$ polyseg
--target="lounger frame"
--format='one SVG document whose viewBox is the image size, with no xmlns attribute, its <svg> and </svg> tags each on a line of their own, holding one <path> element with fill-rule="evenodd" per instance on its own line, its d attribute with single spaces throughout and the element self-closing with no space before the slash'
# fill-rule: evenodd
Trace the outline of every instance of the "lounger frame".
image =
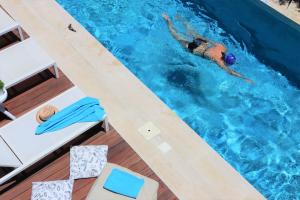
<svg viewBox="0 0 300 200">
<path fill-rule="evenodd" d="M 37 43 L 33 38 L 29 38 L 25 40 L 15 44 L 5 49 L 0 51 L 0 78 L 5 84 L 5 88 L 9 88 L 53 66 L 54 69 L 55 77 L 59 79 L 58 67 L 54 59 L 51 58 Z"/>
<path fill-rule="evenodd" d="M 76 134 L 70 134 L 70 137 L 66 138 L 63 139 L 65 140 L 59 140 L 53 145 L 49 148 L 46 148 L 47 151 L 41 152 L 35 156 L 31 159 L 23 163 L 16 153 L 15 154 L 21 163 L 21 165 L 12 171 L 1 178 L 0 179 L 0 185 L 6 182 L 23 171 L 47 156 L 63 146 L 77 137 L 91 128 L 98 124 L 99 124 L 99 122 L 88 122 L 90 123 L 86 123 L 82 126 L 79 126 L 79 129 L 76 129 Z M 106 114 L 101 122 L 103 122 L 103 127 L 106 133 L 109 129 L 109 125 L 108 120 Z M 34 111 L 30 111 L 19 118 L 16 120 L 22 120 L 22 118 L 26 118 L 28 115 L 32 115 L 32 114 L 36 109 L 32 110 Z M 62 93 L 62 94 L 50 100 L 51 101 L 55 99 L 56 98 L 60 97 L 65 93 Z M 1 134 L 4 128 L 0 128 L 0 136 Z M 40 107 L 46 105 L 49 101 L 40 106 L 39 106 Z M 74 90 L 79 89 L 76 87 L 71 88 Z M 24 144 L 25 149 L 26 148 L 25 146 L 29 144 Z M 53 134 L 51 133 L 45 133 L 48 134 Z M 10 123 L 14 123 L 14 120 L 13 122 Z M 9 142 L 8 145 L 10 145 Z"/>
<path fill-rule="evenodd" d="M 21 42 L 22 41 L 24 40 L 24 37 L 20 24 L 13 19 L 1 8 L 0 9 L 0 21 L 6 25 L 0 28 L 0 36 L 4 35 L 5 34 L 14 30 L 17 30 L 19 34 Z"/>
</svg>

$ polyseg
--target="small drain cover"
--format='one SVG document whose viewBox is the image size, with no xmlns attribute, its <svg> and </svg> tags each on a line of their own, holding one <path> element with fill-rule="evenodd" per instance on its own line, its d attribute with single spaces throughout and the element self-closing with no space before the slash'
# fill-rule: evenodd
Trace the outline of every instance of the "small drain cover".
<svg viewBox="0 0 300 200">
<path fill-rule="evenodd" d="M 144 136 L 146 140 L 149 140 L 156 136 L 160 133 L 160 131 L 152 122 L 148 122 L 138 129 L 138 131 Z"/>
</svg>

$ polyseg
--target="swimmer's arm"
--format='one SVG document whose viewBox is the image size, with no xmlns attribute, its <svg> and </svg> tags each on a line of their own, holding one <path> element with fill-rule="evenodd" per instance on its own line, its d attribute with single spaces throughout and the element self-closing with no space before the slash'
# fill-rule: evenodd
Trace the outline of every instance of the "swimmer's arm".
<svg viewBox="0 0 300 200">
<path fill-rule="evenodd" d="M 238 73 L 233 70 L 232 70 L 225 65 L 224 63 L 219 61 L 220 62 L 216 62 L 220 67 L 230 74 L 237 77 L 242 79 L 249 83 L 254 83 L 252 80 L 245 77 Z"/>
</svg>

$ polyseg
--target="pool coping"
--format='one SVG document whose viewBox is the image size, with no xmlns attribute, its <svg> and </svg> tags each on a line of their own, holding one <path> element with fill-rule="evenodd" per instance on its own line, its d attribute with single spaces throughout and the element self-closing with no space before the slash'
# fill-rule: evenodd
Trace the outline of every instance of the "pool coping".
<svg viewBox="0 0 300 200">
<path fill-rule="evenodd" d="M 259 0 L 262 2 L 272 9 L 276 11 L 280 14 L 286 17 L 299 25 L 300 25 L 300 12 L 298 13 L 295 12 L 297 11 L 292 11 L 287 9 L 287 7 L 283 5 L 279 5 L 278 3 L 274 2 L 274 0 L 269 0 L 265 1 Z M 293 9 L 295 8 L 291 8 L 289 9 Z M 295 5 L 290 5 L 293 6 Z"/>
<path fill-rule="evenodd" d="M 53 0 L 0 0 L 1 6 L 13 16 L 31 36 L 35 38 L 39 43 L 57 62 L 59 67 L 67 76 L 74 83 L 89 95 L 99 98 L 107 111 L 109 120 L 112 125 L 126 141 L 175 194 L 179 199 L 228 200 L 253 200 L 265 198 L 204 141 L 124 66 L 57 3 Z M 143 135 L 143 130 L 149 126 L 157 133 L 153 136 L 149 137 Z M 77 33 L 70 31 L 66 28 L 71 22 Z"/>
</svg>

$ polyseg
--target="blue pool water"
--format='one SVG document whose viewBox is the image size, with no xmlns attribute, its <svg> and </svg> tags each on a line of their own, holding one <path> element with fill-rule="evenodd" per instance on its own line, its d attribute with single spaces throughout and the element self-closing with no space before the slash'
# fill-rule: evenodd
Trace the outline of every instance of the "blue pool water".
<svg viewBox="0 0 300 200">
<path fill-rule="evenodd" d="M 157 95 L 219 153 L 226 160 L 268 199 L 300 199 L 300 91 L 289 83 L 286 78 L 271 67 L 260 63 L 247 49 L 243 43 L 236 41 L 235 37 L 222 30 L 217 21 L 207 16 L 206 11 L 199 7 L 199 13 L 195 13 L 191 6 L 184 6 L 180 1 L 174 0 L 129 0 L 125 1 L 117 0 L 58 0 L 58 2 L 107 48 L 146 85 Z M 255 81 L 256 85 L 250 85 L 235 77 L 229 75 L 209 61 L 191 54 L 183 49 L 171 36 L 161 16 L 161 12 L 166 12 L 175 20 L 176 13 L 183 16 L 203 35 L 226 45 L 238 57 L 238 65 L 233 66 L 233 69 Z M 184 34 L 185 32 L 180 22 L 175 22 L 177 29 Z"/>
</svg>

